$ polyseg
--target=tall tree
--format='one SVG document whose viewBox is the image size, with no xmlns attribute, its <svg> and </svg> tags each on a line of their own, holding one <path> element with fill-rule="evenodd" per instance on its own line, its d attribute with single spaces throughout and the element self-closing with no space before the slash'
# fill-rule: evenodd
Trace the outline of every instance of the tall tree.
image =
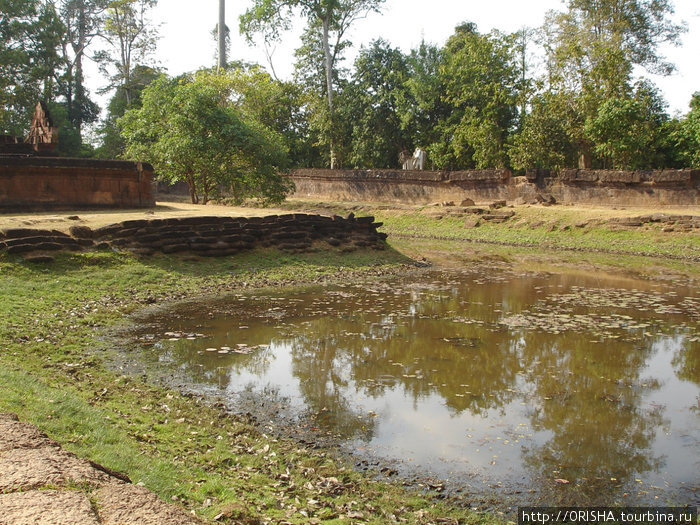
<svg viewBox="0 0 700 525">
<path fill-rule="evenodd" d="M 59 7 L 60 18 L 66 28 L 65 36 L 62 42 L 63 57 L 65 62 L 65 73 L 62 82 L 61 92 L 64 97 L 68 113 L 68 119 L 80 134 L 83 124 L 95 122 L 98 117 L 99 109 L 96 103 L 91 100 L 85 84 L 83 61 L 88 54 L 88 50 L 100 34 L 104 22 L 103 15 L 109 0 L 60 0 Z"/>
<path fill-rule="evenodd" d="M 611 97 L 604 101 L 595 117 L 588 120 L 585 125 L 585 131 L 594 147 L 594 151 L 600 160 L 602 167 L 618 169 L 644 169 L 665 167 L 667 163 L 665 152 L 665 124 L 668 120 L 664 102 L 656 87 L 647 82 L 639 82 L 635 87 L 633 95 L 626 97 Z"/>
<path fill-rule="evenodd" d="M 440 141 L 430 146 L 429 151 L 438 167 L 458 169 L 503 167 L 507 165 L 506 142 L 517 121 L 518 87 L 520 78 L 514 36 L 505 36 L 497 32 L 478 34 L 475 24 L 468 23 L 458 26 L 446 44 L 440 72 L 445 89 L 444 100 L 450 109 L 450 116 L 440 123 L 442 137 Z"/>
<path fill-rule="evenodd" d="M 680 166 L 685 167 L 700 168 L 700 92 L 696 92 L 692 97 L 690 104 L 690 110 L 683 118 L 676 122 L 676 126 L 671 135 L 672 139 L 675 143 L 675 148 L 679 157 L 679 162 Z"/>
<path fill-rule="evenodd" d="M 328 114 L 332 129 L 334 122 L 334 96 L 333 73 L 338 53 L 342 48 L 345 35 L 350 26 L 357 20 L 365 17 L 372 12 L 378 12 L 385 0 L 253 0 L 253 6 L 241 16 L 241 31 L 250 39 L 254 33 L 262 32 L 266 41 L 279 39 L 281 31 L 289 29 L 292 15 L 298 10 L 307 19 L 309 30 L 319 32 L 323 48 Z M 330 139 L 330 168 L 336 168 L 335 140 Z"/>
<path fill-rule="evenodd" d="M 578 121 L 578 125 L 567 130 L 580 152 L 580 167 L 591 167 L 594 144 L 587 139 L 585 128 L 586 120 L 595 119 L 598 109 L 608 99 L 629 97 L 632 92 L 632 77 L 635 66 L 641 66 L 652 72 L 666 74 L 672 72 L 673 66 L 658 52 L 661 43 L 677 43 L 684 27 L 673 23 L 669 18 L 673 13 L 673 8 L 669 0 L 569 0 L 566 12 L 551 12 L 544 27 L 546 35 L 545 44 L 548 61 L 548 84 L 553 91 L 566 94 L 570 104 L 583 118 Z"/>
<path fill-rule="evenodd" d="M 442 140 L 441 123 L 449 117 L 451 109 L 445 98 L 445 78 L 439 74 L 444 61 L 444 51 L 437 46 L 422 41 L 418 47 L 412 50 L 407 59 L 408 72 L 405 84 L 407 93 L 398 100 L 401 116 L 401 128 L 409 137 L 407 146 L 409 150 L 415 147 L 427 148 L 430 144 L 436 144 Z"/>
<path fill-rule="evenodd" d="M 160 77 L 161 72 L 150 67 L 137 65 L 132 72 L 131 76 L 132 82 L 131 98 L 130 107 L 127 103 L 125 91 L 119 89 L 115 91 L 106 108 L 107 113 L 97 130 L 101 140 L 101 144 L 95 151 L 95 157 L 109 159 L 121 158 L 125 155 L 126 144 L 117 124 L 120 118 L 131 108 L 141 108 L 141 99 L 143 90 L 151 83 Z"/>
<path fill-rule="evenodd" d="M 398 49 L 392 48 L 385 40 L 379 39 L 372 42 L 368 47 L 361 50 L 355 62 L 352 82 L 348 89 L 348 104 L 352 109 L 350 121 L 353 122 L 351 164 L 357 168 L 396 168 L 399 151 L 412 147 L 408 133 L 403 130 L 400 108 L 412 103 L 406 99 L 411 96 L 406 85 L 408 75 L 407 57 Z"/>
<path fill-rule="evenodd" d="M 116 88 L 124 91 L 127 107 L 131 106 L 134 87 L 132 83 L 132 71 L 136 65 L 147 65 L 146 63 L 155 50 L 158 34 L 157 29 L 148 18 L 149 11 L 157 4 L 157 0 L 110 0 L 107 7 L 104 29 L 101 35 L 108 45 L 108 49 L 98 52 L 95 57 L 100 63 L 100 67 L 103 73 L 109 77 L 110 83 L 105 91 Z"/>
<path fill-rule="evenodd" d="M 303 105 L 303 99 L 301 87 L 295 83 L 276 80 L 261 67 L 256 65 L 244 68 L 230 68 L 227 74 L 231 81 L 233 105 L 240 111 L 244 118 L 256 121 L 279 134 L 287 148 L 290 165 L 294 167 L 307 167 L 313 164 L 314 150 Z"/>
<path fill-rule="evenodd" d="M 52 102 L 57 95 L 57 80 L 63 68 L 60 52 L 60 42 L 65 29 L 58 18 L 53 4 L 34 0 L 3 0 L 0 4 L 0 132 L 18 135 L 26 134 L 31 119 L 31 115 L 38 100 Z"/>
</svg>

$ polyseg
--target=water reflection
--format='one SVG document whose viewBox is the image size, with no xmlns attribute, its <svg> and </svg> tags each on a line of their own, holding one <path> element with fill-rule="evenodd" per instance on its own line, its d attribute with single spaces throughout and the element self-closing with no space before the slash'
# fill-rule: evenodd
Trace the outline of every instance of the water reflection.
<svg viewBox="0 0 700 525">
<path fill-rule="evenodd" d="M 464 272 L 399 279 L 389 282 L 296 291 L 282 296 L 236 297 L 179 311 L 179 319 L 161 315 L 145 337 L 157 337 L 156 354 L 160 363 L 186 374 L 195 388 L 209 387 L 230 397 L 243 390 L 273 391 L 312 428 L 343 437 L 348 448 L 366 455 L 399 462 L 398 470 L 457 480 L 476 496 L 497 490 L 523 503 L 611 504 L 617 502 L 654 502 L 697 503 L 700 439 L 698 406 L 700 378 L 699 309 L 697 289 L 665 290 L 658 285 L 603 276 L 472 274 Z M 203 332 L 207 338 L 186 339 L 188 332 Z M 162 336 L 173 329 L 183 333 L 177 337 Z"/>
</svg>

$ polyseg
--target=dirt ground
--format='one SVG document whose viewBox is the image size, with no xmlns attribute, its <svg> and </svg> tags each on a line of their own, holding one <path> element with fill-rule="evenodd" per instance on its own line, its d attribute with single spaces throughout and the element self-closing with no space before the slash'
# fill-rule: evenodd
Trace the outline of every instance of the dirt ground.
<svg viewBox="0 0 700 525">
<path fill-rule="evenodd" d="M 290 209 L 238 207 L 211 204 L 204 206 L 183 202 L 159 201 L 153 209 L 69 211 L 0 213 L 0 229 L 20 228 L 52 229 L 67 232 L 71 226 L 80 225 L 95 228 L 128 220 L 147 219 L 159 219 L 198 216 L 243 216 L 247 217 L 291 213 Z M 515 207 L 521 209 L 521 215 L 530 215 L 538 213 L 553 213 L 572 220 L 584 217 L 604 220 L 615 217 L 629 217 L 657 213 L 673 215 L 700 215 L 700 206 L 678 207 L 612 207 L 583 205 L 579 206 L 559 205 L 549 208 L 528 205 Z M 299 199 L 292 199 L 295 208 L 301 208 L 326 214 L 333 213 L 328 209 L 319 209 L 318 202 Z M 411 211 L 426 206 L 394 204 L 380 207 Z M 374 203 L 364 207 L 369 211 L 379 204 Z M 476 203 L 480 206 L 488 206 L 489 203 Z"/>
<path fill-rule="evenodd" d="M 128 483 L 125 477 L 63 450 L 60 445 L 33 426 L 19 421 L 14 414 L 0 414 L 0 525 L 199 525 L 203 523 L 180 508 L 163 502 L 154 494 L 144 487 Z"/>
<path fill-rule="evenodd" d="M 264 216 L 274 214 L 281 214 L 290 212 L 274 208 L 248 208 L 214 205 L 196 205 L 179 202 L 158 202 L 156 208 L 146 209 L 72 211 L 28 212 L 6 214 L 0 214 L 0 229 L 19 228 L 53 229 L 67 232 L 71 226 L 79 225 L 95 228 L 128 220 L 149 219 L 160 219 L 180 217 L 203 216 Z"/>
</svg>

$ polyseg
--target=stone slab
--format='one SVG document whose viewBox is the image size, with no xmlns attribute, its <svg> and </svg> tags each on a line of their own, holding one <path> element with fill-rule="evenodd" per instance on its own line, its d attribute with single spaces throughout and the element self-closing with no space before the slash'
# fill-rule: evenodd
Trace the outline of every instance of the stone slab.
<svg viewBox="0 0 700 525">
<path fill-rule="evenodd" d="M 146 488 L 138 485 L 113 485 L 104 486 L 97 491 L 97 499 L 100 522 L 104 525 L 203 525 L 202 521 L 189 514 L 184 510 L 164 502 Z"/>
<path fill-rule="evenodd" d="M 80 492 L 68 491 L 45 490 L 41 491 L 35 490 L 34 491 L 6 494 L 0 494 L 0 525 L 101 525 L 87 496 Z"/>
</svg>

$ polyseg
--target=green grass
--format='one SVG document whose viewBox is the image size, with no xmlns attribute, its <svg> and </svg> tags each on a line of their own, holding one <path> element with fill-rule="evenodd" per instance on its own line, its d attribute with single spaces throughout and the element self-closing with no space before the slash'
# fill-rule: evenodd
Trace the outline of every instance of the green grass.
<svg viewBox="0 0 700 525">
<path fill-rule="evenodd" d="M 222 408 L 165 387 L 148 383 L 144 378 L 123 375 L 104 365 L 101 355 L 111 352 L 104 334 L 124 321 L 125 315 L 147 304 L 238 289 L 334 279 L 341 280 L 393 271 L 408 259 L 390 249 L 384 251 L 343 254 L 336 251 L 303 255 L 285 255 L 271 249 L 230 258 L 189 261 L 167 256 L 140 259 L 127 254 L 105 253 L 60 254 L 52 265 L 34 265 L 13 257 L 0 256 L 0 319 L 0 411 L 9 411 L 38 426 L 69 450 L 129 476 L 134 483 L 142 482 L 166 501 L 175 500 L 207 520 L 219 516 L 219 523 L 259 523 L 263 517 L 294 523 L 353 523 L 359 512 L 371 523 L 391 523 L 395 517 L 410 523 L 430 523 L 447 516 L 463 523 L 498 522 L 496 516 L 482 516 L 392 484 L 377 482 L 355 471 L 332 453 L 306 448 L 293 440 L 268 438 L 244 419 L 225 413 Z"/>
<path fill-rule="evenodd" d="M 434 523 L 439 518 L 456 518 L 460 523 L 499 522 L 498 516 L 485 516 L 363 476 L 328 452 L 310 450 L 291 440 L 267 438 L 246 420 L 223 413 L 221 409 L 138 377 L 125 376 L 105 366 L 102 356 L 114 351 L 105 335 L 124 322 L 124 317 L 146 305 L 240 290 L 330 281 L 344 281 L 396 271 L 410 257 L 449 260 L 454 264 L 481 264 L 549 270 L 560 265 L 597 271 L 601 267 L 644 273 L 675 273 L 697 277 L 699 265 L 689 261 L 700 258 L 700 235 L 661 232 L 657 229 L 614 231 L 602 222 L 576 228 L 581 213 L 566 209 L 516 208 L 516 217 L 503 224 L 466 228 L 465 218 L 445 215 L 440 219 L 426 215 L 420 208 L 392 209 L 334 205 L 333 212 L 372 214 L 385 223 L 381 230 L 389 233 L 389 250 L 343 253 L 333 250 L 302 255 L 283 254 L 275 250 L 258 250 L 231 258 L 192 260 L 171 256 L 140 257 L 110 252 L 58 254 L 54 263 L 39 266 L 8 255 L 0 255 L 0 411 L 11 411 L 36 425 L 76 454 L 93 460 L 145 484 L 167 501 L 175 500 L 207 519 L 223 514 L 222 523 L 258 523 L 262 517 L 294 523 L 309 523 L 312 518 L 324 523 L 350 523 L 357 520 L 343 516 L 362 514 L 371 523 L 392 523 L 392 515 L 409 523 Z M 531 227 L 537 220 L 546 220 L 547 226 Z"/>
<path fill-rule="evenodd" d="M 483 221 L 479 227 L 471 228 L 465 227 L 465 217 L 445 216 L 439 219 L 418 213 L 397 213 L 378 211 L 375 214 L 378 220 L 385 222 L 383 230 L 388 233 L 420 237 L 434 237 L 444 239 L 525 246 L 553 249 L 579 250 L 662 257 L 700 259 L 700 237 L 697 233 L 681 234 L 669 234 L 656 229 L 640 230 L 612 230 L 606 225 L 595 225 L 581 228 L 562 220 L 552 219 L 545 225 L 533 227 L 528 223 L 519 223 L 517 215 L 506 223 L 494 224 Z"/>
<path fill-rule="evenodd" d="M 673 232 L 663 232 L 659 223 L 652 223 L 639 228 L 618 228 L 607 223 L 608 219 L 615 217 L 632 217 L 654 213 L 660 210 L 644 208 L 620 210 L 612 208 L 594 208 L 563 206 L 519 206 L 502 210 L 515 212 L 515 216 L 504 223 L 497 224 L 481 220 L 479 227 L 468 227 L 464 224 L 479 215 L 457 215 L 449 213 L 457 208 L 426 206 L 409 206 L 393 207 L 369 203 L 317 203 L 301 200 L 293 200 L 285 203 L 286 208 L 300 210 L 317 210 L 344 215 L 352 211 L 357 214 L 370 214 L 383 223 L 381 230 L 392 236 L 406 236 L 414 238 L 430 238 L 535 248 L 549 250 L 570 250 L 590 253 L 606 253 L 628 255 L 637 255 L 694 261 L 700 260 L 700 232 L 696 230 L 687 233 Z M 668 214 L 679 214 L 700 215 L 700 211 L 672 210 Z M 583 222 L 589 222 L 584 228 L 576 225 Z"/>
</svg>

